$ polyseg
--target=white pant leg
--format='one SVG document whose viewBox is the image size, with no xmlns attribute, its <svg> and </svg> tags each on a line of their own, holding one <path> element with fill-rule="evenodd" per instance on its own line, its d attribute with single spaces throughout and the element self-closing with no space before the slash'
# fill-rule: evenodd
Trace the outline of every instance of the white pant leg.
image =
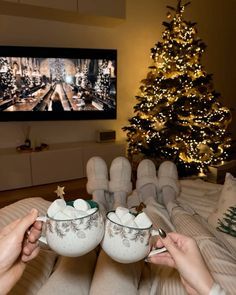
<svg viewBox="0 0 236 295">
<path fill-rule="evenodd" d="M 139 262 L 131 264 L 122 264 L 112 260 L 102 249 L 98 258 L 96 267 L 90 291 L 90 295 L 136 295 L 138 294 L 138 288 L 142 269 L 144 262 Z"/>
<path fill-rule="evenodd" d="M 88 295 L 96 263 L 97 258 L 97 254 L 95 250 L 83 256 L 79 257 L 61 257 L 55 270 L 49 278 L 45 285 L 41 288 L 37 295 Z"/>
</svg>

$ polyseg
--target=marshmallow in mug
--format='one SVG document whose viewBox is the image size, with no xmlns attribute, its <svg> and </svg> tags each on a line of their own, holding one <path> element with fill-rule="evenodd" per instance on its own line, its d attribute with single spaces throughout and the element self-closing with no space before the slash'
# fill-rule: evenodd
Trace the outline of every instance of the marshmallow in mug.
<svg viewBox="0 0 236 295">
<path fill-rule="evenodd" d="M 65 201 L 62 199 L 57 199 L 52 203 L 48 209 L 47 213 L 50 218 L 61 220 L 69 220 L 71 219 L 84 217 L 89 215 L 96 211 L 96 208 L 91 208 L 91 207 L 88 202 L 82 199 L 76 199 L 73 203 L 73 207 L 69 205 L 67 205 Z"/>
<path fill-rule="evenodd" d="M 114 260 L 120 263 L 133 263 L 142 260 L 150 254 L 151 246 L 151 237 L 160 234 L 152 228 L 152 222 L 144 212 L 140 213 L 136 216 L 130 213 L 128 209 L 120 207 L 118 207 L 116 211 L 110 212 L 107 214 L 107 218 L 105 222 L 105 233 L 103 239 L 101 243 L 102 248 L 106 253 L 109 256 Z"/>
<path fill-rule="evenodd" d="M 148 216 L 144 213 L 146 212 L 139 213 L 136 217 L 132 214 L 129 211 L 129 209 L 122 207 L 117 207 L 115 211 L 116 212 L 109 212 L 108 214 L 108 218 L 112 221 L 120 225 L 122 225 L 134 228 L 138 228 L 143 229 L 148 228 L 152 226 L 152 223 Z"/>
<path fill-rule="evenodd" d="M 103 217 L 99 211 L 98 204 L 94 201 L 76 200 L 76 209 L 74 206 L 74 202 L 69 202 L 68 207 L 64 200 L 56 200 L 50 207 L 47 215 L 38 217 L 37 220 L 45 221 L 45 236 L 40 236 L 40 241 L 47 244 L 50 248 L 60 255 L 71 257 L 75 257 L 84 255 L 98 246 L 104 235 L 104 222 Z"/>
</svg>

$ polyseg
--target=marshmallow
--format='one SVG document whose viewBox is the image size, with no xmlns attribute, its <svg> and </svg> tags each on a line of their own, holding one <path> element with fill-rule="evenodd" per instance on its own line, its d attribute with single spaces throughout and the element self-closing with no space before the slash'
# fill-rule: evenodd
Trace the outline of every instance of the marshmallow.
<svg viewBox="0 0 236 295">
<path fill-rule="evenodd" d="M 88 212 L 80 210 L 75 210 L 75 217 L 73 218 L 80 218 L 85 217 L 89 215 Z"/>
<path fill-rule="evenodd" d="M 129 209 L 122 207 L 117 207 L 116 211 L 114 212 L 109 212 L 107 216 L 111 221 L 117 224 L 137 229 L 146 229 L 151 227 L 152 226 L 152 222 L 144 212 L 141 213 L 136 216 L 129 212 Z"/>
<path fill-rule="evenodd" d="M 128 226 L 128 227 L 137 229 L 138 228 L 137 224 L 133 221 L 131 221 L 127 224 L 125 225 Z"/>
<path fill-rule="evenodd" d="M 107 216 L 108 216 L 108 217 L 111 221 L 120 225 L 122 225 L 122 223 L 120 219 L 119 218 L 116 213 L 112 212 L 109 212 Z"/>
<path fill-rule="evenodd" d="M 68 216 L 72 218 L 74 218 L 76 213 L 76 209 L 74 207 L 70 206 L 66 206 L 62 212 L 63 213 Z"/>
<path fill-rule="evenodd" d="M 58 199 L 54 201 L 53 201 L 51 205 L 49 207 L 47 211 L 48 216 L 52 218 L 53 217 L 59 212 L 64 210 L 66 206 L 66 202 L 62 199 Z"/>
<path fill-rule="evenodd" d="M 89 215 L 90 215 L 97 211 L 97 208 L 93 208 L 89 209 L 86 211 L 88 216 Z"/>
<path fill-rule="evenodd" d="M 125 214 L 129 213 L 129 209 L 128 209 L 124 207 L 117 207 L 115 212 L 119 219 L 122 220 L 122 218 Z"/>
<path fill-rule="evenodd" d="M 133 214 L 129 213 L 128 213 L 124 215 L 123 215 L 121 219 L 122 224 L 128 226 L 134 221 L 135 217 Z"/>
<path fill-rule="evenodd" d="M 53 219 L 60 220 L 71 220 L 72 218 L 62 212 L 58 211 L 60 212 L 58 212 L 54 215 Z"/>
<path fill-rule="evenodd" d="M 92 208 L 90 207 L 89 203 L 82 199 L 76 199 L 73 204 L 74 208 L 78 210 L 86 211 Z"/>
<path fill-rule="evenodd" d="M 88 215 L 86 211 L 80 210 L 78 210 L 71 206 L 66 206 L 66 208 L 61 212 L 64 214 L 71 218 L 71 219 L 83 217 Z"/>
<path fill-rule="evenodd" d="M 67 220 L 84 217 L 92 214 L 98 209 L 96 208 L 91 208 L 89 204 L 89 203 L 82 199 L 78 199 L 74 201 L 74 207 L 72 206 L 67 206 L 65 201 L 62 199 L 57 199 L 52 203 L 48 209 L 47 213 L 50 218 L 52 218 L 60 220 Z"/>
<path fill-rule="evenodd" d="M 148 228 L 150 228 L 152 225 L 152 223 L 148 216 L 144 213 L 146 212 L 143 212 L 139 214 L 135 217 L 134 221 L 137 225 L 138 227 L 143 229 Z"/>
</svg>

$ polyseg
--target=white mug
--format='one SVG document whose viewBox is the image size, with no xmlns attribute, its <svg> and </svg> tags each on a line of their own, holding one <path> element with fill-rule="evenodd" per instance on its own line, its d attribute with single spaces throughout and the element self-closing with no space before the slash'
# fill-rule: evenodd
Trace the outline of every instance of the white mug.
<svg viewBox="0 0 236 295">
<path fill-rule="evenodd" d="M 45 237 L 41 236 L 39 240 L 45 243 L 53 250 L 60 255 L 64 256 L 73 257 L 81 256 L 89 252 L 98 246 L 102 239 L 104 234 L 104 221 L 102 216 L 96 203 L 92 201 L 88 201 L 92 207 L 98 208 L 91 214 L 83 217 L 66 220 L 59 220 L 49 217 L 48 215 L 39 217 L 36 219 L 45 222 Z"/>
<path fill-rule="evenodd" d="M 154 254 L 161 253 L 167 249 L 164 247 L 160 249 L 151 251 L 150 238 L 153 236 L 159 235 L 158 231 L 153 229 L 151 225 L 149 228 L 134 228 L 127 226 L 121 225 L 109 219 L 108 215 L 107 213 L 105 224 L 105 231 L 103 239 L 101 243 L 101 247 L 106 253 L 109 256 L 114 260 L 121 263 L 134 263 Z"/>
</svg>

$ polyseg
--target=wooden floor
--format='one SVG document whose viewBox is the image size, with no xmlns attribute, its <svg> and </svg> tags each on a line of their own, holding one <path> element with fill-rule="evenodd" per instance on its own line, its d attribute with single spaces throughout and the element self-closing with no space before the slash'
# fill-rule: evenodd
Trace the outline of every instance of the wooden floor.
<svg viewBox="0 0 236 295">
<path fill-rule="evenodd" d="M 57 196 L 55 192 L 58 186 L 64 187 L 65 196 L 64 194 L 65 200 L 73 200 L 79 198 L 90 199 L 91 197 L 86 190 L 86 185 L 87 179 L 83 178 L 79 179 L 61 182 L 43 185 L 31 187 L 12 190 L 4 191 L 0 191 L 0 208 L 10 204 L 21 199 L 31 197 L 41 197 L 47 200 L 51 201 L 56 200 Z"/>
</svg>

